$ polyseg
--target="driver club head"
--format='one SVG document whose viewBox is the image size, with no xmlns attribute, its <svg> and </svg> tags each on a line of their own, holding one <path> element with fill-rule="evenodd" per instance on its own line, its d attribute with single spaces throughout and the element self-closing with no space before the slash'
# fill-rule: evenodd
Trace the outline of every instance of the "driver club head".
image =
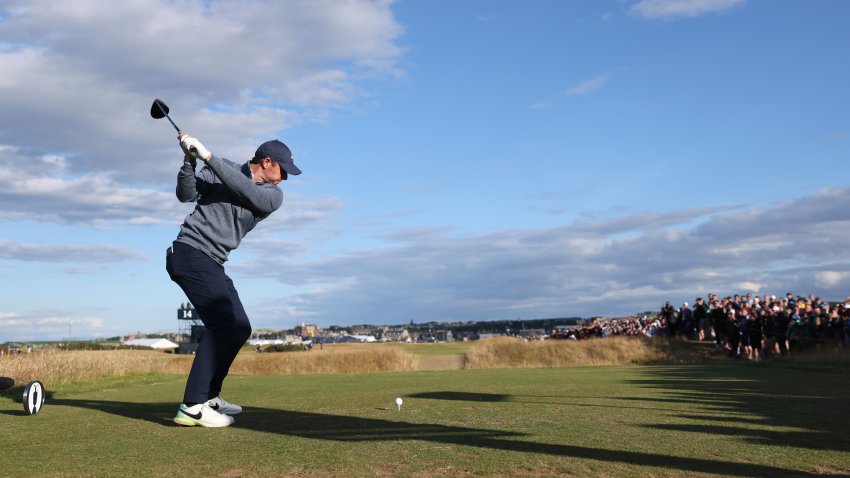
<svg viewBox="0 0 850 478">
<path fill-rule="evenodd" d="M 152 118 L 156 119 L 167 118 L 174 128 L 177 130 L 178 134 L 182 132 L 180 129 L 168 115 L 170 110 L 168 106 L 162 100 L 158 99 L 154 99 L 151 109 L 150 113 Z"/>
<path fill-rule="evenodd" d="M 159 99 L 155 99 L 152 104 L 150 114 L 155 119 L 160 119 L 166 116 L 170 112 L 169 108 L 163 101 Z"/>
</svg>

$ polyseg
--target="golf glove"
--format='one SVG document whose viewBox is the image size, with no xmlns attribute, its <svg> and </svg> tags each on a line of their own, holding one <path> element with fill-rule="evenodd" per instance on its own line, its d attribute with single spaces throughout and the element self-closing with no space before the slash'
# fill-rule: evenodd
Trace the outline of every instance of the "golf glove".
<svg viewBox="0 0 850 478">
<path fill-rule="evenodd" d="M 180 143 L 183 150 L 194 157 L 203 161 L 207 161 L 213 156 L 203 145 L 198 139 L 185 134 L 180 137 Z"/>
</svg>

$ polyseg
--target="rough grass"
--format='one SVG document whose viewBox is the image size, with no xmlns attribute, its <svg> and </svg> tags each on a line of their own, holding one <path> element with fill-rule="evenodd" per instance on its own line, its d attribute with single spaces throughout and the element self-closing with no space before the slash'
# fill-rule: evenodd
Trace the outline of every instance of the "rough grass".
<svg viewBox="0 0 850 478">
<path fill-rule="evenodd" d="M 20 385 L 32 380 L 39 380 L 57 385 L 85 382 L 107 378 L 112 378 L 151 373 L 180 374 L 187 373 L 191 364 L 192 357 L 166 354 L 161 352 L 134 350 L 114 350 L 110 351 L 49 351 L 0 357 L 0 375 L 11 377 Z"/>
<path fill-rule="evenodd" d="M 615 337 L 579 341 L 567 340 L 530 341 L 507 337 L 501 337 L 480 341 L 471 346 L 466 355 L 465 368 L 475 369 L 494 368 L 527 368 L 614 365 L 626 365 L 699 363 L 709 359 L 711 351 L 706 344 L 687 343 L 680 340 L 664 340 L 639 337 Z"/>
<path fill-rule="evenodd" d="M 11 377 L 20 385 L 35 379 L 57 385 L 88 382 L 103 379 L 116 378 L 154 373 L 187 375 L 194 356 L 168 354 L 155 351 L 129 350 L 112 350 L 108 351 L 70 351 L 40 352 L 0 357 L 0 375 Z M 421 366 L 416 357 L 396 347 L 374 345 L 370 347 L 327 347 L 321 351 L 254 354 L 247 351 L 240 353 L 231 368 L 231 373 L 250 375 L 281 375 L 390 372 L 409 371 L 429 368 Z"/>
<path fill-rule="evenodd" d="M 539 342 L 527 342 L 520 339 L 501 337 L 462 345 L 442 344 L 333 344 L 307 352 L 253 353 L 247 348 L 238 356 L 231 369 L 231 373 L 247 375 L 284 375 L 391 372 L 502 368 L 542 368 L 609 365 L 694 364 L 715 360 L 725 362 L 729 360 L 707 343 L 632 337 L 616 337 L 579 341 L 563 340 Z M 57 385 L 92 382 L 98 380 L 156 373 L 187 375 L 194 357 L 141 350 L 110 350 L 106 351 L 80 351 L 42 352 L 0 357 L 0 376 L 12 377 L 19 386 L 35 379 Z M 850 348 L 818 351 L 772 360 L 779 365 L 785 364 L 809 367 L 834 364 L 850 365 Z"/>
<path fill-rule="evenodd" d="M 299 352 L 264 354 L 243 353 L 238 356 L 231 368 L 231 373 L 250 375 L 284 375 L 350 373 L 396 372 L 416 370 L 416 360 L 412 355 L 397 348 L 378 344 L 368 348 L 360 347 L 347 349 L 340 347 L 328 347 L 320 351 L 315 349 L 309 352 Z"/>
</svg>

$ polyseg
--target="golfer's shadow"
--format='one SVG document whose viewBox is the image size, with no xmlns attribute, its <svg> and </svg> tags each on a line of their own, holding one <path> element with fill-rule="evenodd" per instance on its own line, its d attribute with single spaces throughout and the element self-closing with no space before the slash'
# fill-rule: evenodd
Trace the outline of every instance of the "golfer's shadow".
<svg viewBox="0 0 850 478">
<path fill-rule="evenodd" d="M 140 403 L 99 400 L 59 399 L 50 400 L 49 396 L 44 406 L 66 406 L 80 408 L 85 408 L 133 419 L 146 421 L 165 426 L 170 425 L 174 425 L 173 418 L 176 412 L 176 407 L 174 403 Z"/>
<path fill-rule="evenodd" d="M 417 393 L 409 395 L 412 398 L 420 398 L 440 400 L 464 401 L 473 402 L 502 402 L 509 401 L 512 396 L 505 394 L 482 393 L 472 392 L 442 391 L 427 392 Z"/>
<path fill-rule="evenodd" d="M 684 457 L 611 449 L 603 449 L 565 444 L 541 443 L 527 440 L 528 435 L 517 432 L 434 424 L 423 424 L 398 421 L 261 408 L 247 407 L 238 417 L 234 427 L 272 434 L 343 442 L 416 440 L 513 452 L 540 454 L 673 469 L 689 472 L 711 472 L 729 476 L 745 476 L 750 477 L 813 476 L 817 475 L 772 466 Z M 84 408 L 166 426 L 173 426 L 172 419 L 176 411 L 174 403 L 135 403 L 94 400 L 58 399 L 50 402 L 48 406 L 64 406 Z"/>
</svg>

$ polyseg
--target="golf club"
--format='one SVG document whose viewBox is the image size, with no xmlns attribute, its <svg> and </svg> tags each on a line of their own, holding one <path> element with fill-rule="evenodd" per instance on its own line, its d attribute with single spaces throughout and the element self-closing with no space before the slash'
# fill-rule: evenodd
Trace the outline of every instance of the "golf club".
<svg viewBox="0 0 850 478">
<path fill-rule="evenodd" d="M 150 113 L 152 118 L 156 119 L 160 119 L 164 117 L 169 121 L 178 133 L 179 136 L 182 132 L 180 129 L 170 117 L 168 114 L 170 110 L 168 106 L 162 100 L 158 99 L 154 99 L 151 109 Z M 190 149 L 193 153 L 197 150 L 193 145 Z"/>
</svg>

